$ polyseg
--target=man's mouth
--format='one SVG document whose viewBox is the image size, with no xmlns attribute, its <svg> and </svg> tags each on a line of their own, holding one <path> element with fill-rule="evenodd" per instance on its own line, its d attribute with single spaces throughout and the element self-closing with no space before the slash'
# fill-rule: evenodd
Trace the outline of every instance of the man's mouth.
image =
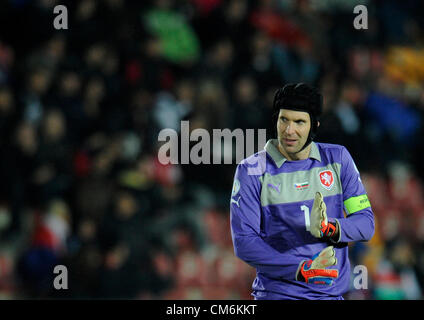
<svg viewBox="0 0 424 320">
<path fill-rule="evenodd" d="M 294 145 L 297 141 L 297 139 L 293 139 L 283 138 L 284 143 L 288 145 Z"/>
</svg>

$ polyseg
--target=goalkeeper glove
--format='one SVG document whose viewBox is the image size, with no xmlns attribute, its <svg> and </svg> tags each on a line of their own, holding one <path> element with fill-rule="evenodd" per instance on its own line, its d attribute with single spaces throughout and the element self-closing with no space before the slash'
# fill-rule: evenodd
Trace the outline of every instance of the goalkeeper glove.
<svg viewBox="0 0 424 320">
<path fill-rule="evenodd" d="M 325 238 L 330 239 L 336 236 L 338 230 L 337 224 L 332 222 L 328 222 L 326 211 L 326 207 L 325 203 L 323 199 L 323 195 L 319 192 L 317 192 L 314 201 L 311 213 L 310 222 L 310 232 L 314 237 L 319 238 Z"/>
<path fill-rule="evenodd" d="M 313 256 L 311 260 L 302 261 L 299 265 L 296 275 L 296 280 L 299 281 L 305 282 L 309 284 L 315 284 L 332 285 L 334 279 L 338 277 L 338 269 L 324 269 L 337 264 L 337 260 L 333 246 L 328 246 L 320 252 Z"/>
</svg>

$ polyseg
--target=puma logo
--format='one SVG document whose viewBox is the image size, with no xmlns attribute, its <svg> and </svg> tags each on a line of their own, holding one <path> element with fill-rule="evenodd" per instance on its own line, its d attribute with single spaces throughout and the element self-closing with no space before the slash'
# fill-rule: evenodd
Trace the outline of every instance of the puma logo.
<svg viewBox="0 0 424 320">
<path fill-rule="evenodd" d="M 280 192 L 280 188 L 281 184 L 280 182 L 277 186 L 273 184 L 269 183 L 268 184 L 267 186 L 272 188 L 278 192 L 279 194 Z"/>
<path fill-rule="evenodd" d="M 238 207 L 240 207 L 239 202 L 241 197 L 240 195 L 237 201 L 235 199 L 231 198 L 231 203 L 235 203 Z"/>
</svg>

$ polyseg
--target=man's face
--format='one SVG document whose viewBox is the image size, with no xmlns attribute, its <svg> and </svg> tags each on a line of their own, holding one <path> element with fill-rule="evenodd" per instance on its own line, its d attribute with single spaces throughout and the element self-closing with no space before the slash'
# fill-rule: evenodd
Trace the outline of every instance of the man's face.
<svg viewBox="0 0 424 320">
<path fill-rule="evenodd" d="M 289 155 L 294 155 L 300 151 L 305 144 L 307 140 L 311 127 L 311 122 L 309 114 L 306 112 L 289 110 L 285 109 L 281 109 L 278 118 L 277 123 L 277 127 L 279 146 L 282 152 L 286 153 L 285 156 Z"/>
</svg>

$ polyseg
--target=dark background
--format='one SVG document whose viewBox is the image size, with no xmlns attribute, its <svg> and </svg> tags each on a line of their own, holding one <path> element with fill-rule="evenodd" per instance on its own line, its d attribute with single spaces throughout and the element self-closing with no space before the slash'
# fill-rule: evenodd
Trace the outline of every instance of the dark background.
<svg viewBox="0 0 424 320">
<path fill-rule="evenodd" d="M 229 225 L 229 201 L 236 162 L 231 165 L 163 165 L 158 160 L 158 133 L 167 127 L 179 131 L 181 120 L 190 120 L 190 129 L 203 128 L 212 134 L 213 129 L 267 129 L 268 138 L 275 134 L 270 112 L 275 89 L 289 82 L 307 82 L 318 87 L 324 95 L 324 110 L 317 141 L 344 144 L 352 154 L 367 190 L 376 218 L 376 234 L 370 242 L 351 244 L 350 255 L 352 266 L 365 265 L 368 271 L 368 290 L 351 290 L 346 299 L 422 299 L 424 286 L 423 126 L 424 96 L 423 2 L 418 0 L 390 1 L 248 1 L 234 0 L 138 1 L 112 0 L 56 1 L 3 0 L 0 4 L 0 296 L 5 299 L 71 298 L 180 299 L 249 299 L 254 270 L 234 256 Z M 54 290 L 53 285 L 53 267 L 59 264 L 66 265 L 69 277 L 67 290 Z M 368 30 L 355 30 L 353 9 L 359 3 L 368 7 Z M 68 9 L 68 30 L 55 30 L 53 8 L 61 3 Z"/>
</svg>

